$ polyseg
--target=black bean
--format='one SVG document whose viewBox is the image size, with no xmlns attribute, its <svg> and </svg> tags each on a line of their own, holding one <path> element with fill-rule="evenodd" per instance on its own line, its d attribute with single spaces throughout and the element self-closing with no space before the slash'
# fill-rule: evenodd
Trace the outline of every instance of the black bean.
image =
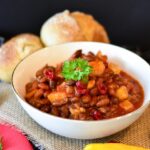
<svg viewBox="0 0 150 150">
<path fill-rule="evenodd" d="M 73 80 L 68 80 L 67 82 L 66 80 L 66 85 L 71 86 L 75 85 L 76 82 Z"/>
<path fill-rule="evenodd" d="M 53 89 L 55 88 L 56 84 L 56 82 L 52 80 L 50 80 L 49 83 L 50 88 Z"/>
</svg>

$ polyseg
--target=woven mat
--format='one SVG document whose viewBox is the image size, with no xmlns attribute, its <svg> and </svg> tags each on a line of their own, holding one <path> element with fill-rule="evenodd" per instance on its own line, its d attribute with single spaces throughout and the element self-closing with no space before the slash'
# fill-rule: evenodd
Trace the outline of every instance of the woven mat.
<svg viewBox="0 0 150 150">
<path fill-rule="evenodd" d="M 5 121 L 15 125 L 19 128 L 37 141 L 42 145 L 48 150 L 82 150 L 85 145 L 89 143 L 106 142 L 110 140 L 114 140 L 119 141 L 123 143 L 128 144 L 145 147 L 146 148 L 150 148 L 150 107 L 146 110 L 144 114 L 134 123 L 131 126 L 124 130 L 116 134 L 109 137 L 100 139 L 92 140 L 78 140 L 66 138 L 56 135 L 45 129 L 40 126 L 30 118 L 22 108 L 16 98 L 12 90 L 12 89 L 11 85 L 4 83 L 0 83 L 0 121 Z"/>
</svg>

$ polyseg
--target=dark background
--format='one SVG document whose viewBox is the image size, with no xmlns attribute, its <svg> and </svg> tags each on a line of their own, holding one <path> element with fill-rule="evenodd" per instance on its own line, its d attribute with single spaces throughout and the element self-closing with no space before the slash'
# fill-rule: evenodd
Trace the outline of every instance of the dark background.
<svg viewBox="0 0 150 150">
<path fill-rule="evenodd" d="M 34 33 L 39 34 L 40 28 L 44 21 L 54 14 L 63 10 L 68 9 L 72 11 L 78 10 L 92 14 L 95 18 L 105 26 L 107 30 L 112 43 L 119 45 L 128 45 L 144 47 L 150 47 L 150 0 L 0 0 L 0 36 L 3 36 L 7 38 L 11 37 L 13 35 L 24 32 L 30 32 Z"/>
</svg>

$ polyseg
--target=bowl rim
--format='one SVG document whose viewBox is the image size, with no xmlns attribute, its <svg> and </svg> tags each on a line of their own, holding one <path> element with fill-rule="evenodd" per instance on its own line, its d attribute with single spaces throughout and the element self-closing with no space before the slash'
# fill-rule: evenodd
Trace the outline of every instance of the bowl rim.
<svg viewBox="0 0 150 150">
<path fill-rule="evenodd" d="M 137 109 L 124 115 L 112 118 L 105 119 L 99 120 L 76 120 L 68 118 L 58 117 L 60 116 L 55 116 L 49 113 L 44 112 L 38 109 L 26 102 L 26 100 L 20 96 L 20 95 L 15 88 L 14 83 L 14 78 L 15 72 L 19 65 L 29 57 L 32 57 L 34 54 L 39 52 L 50 48 L 53 47 L 61 46 L 71 44 L 88 44 L 86 43 L 91 44 L 99 44 L 107 46 L 109 45 L 110 46 L 122 49 L 124 51 L 133 55 L 135 55 L 150 67 L 150 66 L 146 60 L 145 60 L 141 57 L 135 53 L 125 48 L 112 44 L 108 43 L 96 42 L 81 42 L 75 41 L 77 42 L 70 42 L 58 44 L 42 48 L 43 49 L 40 49 L 25 57 L 16 65 L 13 71 L 11 80 L 11 84 L 13 91 L 19 98 L 20 99 L 22 100 L 24 104 L 25 104 L 36 111 L 37 111 L 43 115 L 47 116 L 45 117 L 49 117 L 49 116 L 55 119 L 58 119 L 63 121 L 68 122 L 72 121 L 76 123 L 95 123 L 106 122 L 110 122 L 116 120 L 121 120 L 123 118 L 127 118 L 137 113 L 144 107 L 148 107 L 149 103 L 150 105 L 150 100 L 149 100 L 144 104 L 143 104 Z M 18 100 L 18 98 L 17 99 L 19 102 L 20 104 L 20 100 Z"/>
</svg>

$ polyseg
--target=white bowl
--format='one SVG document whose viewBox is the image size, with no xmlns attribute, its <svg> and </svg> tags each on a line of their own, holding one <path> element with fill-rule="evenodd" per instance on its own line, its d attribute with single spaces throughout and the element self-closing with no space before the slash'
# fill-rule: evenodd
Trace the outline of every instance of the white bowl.
<svg viewBox="0 0 150 150">
<path fill-rule="evenodd" d="M 70 43 L 52 46 L 38 51 L 27 57 L 17 66 L 13 74 L 12 83 L 14 91 L 20 103 L 24 109 L 29 115 L 34 120 L 39 124 L 50 131 L 63 136 L 72 138 L 81 139 L 90 139 L 106 137 L 124 129 L 134 122 L 134 121 L 138 119 L 147 107 L 150 101 L 150 67 L 146 61 L 145 61 L 137 55 L 125 49 L 120 47 L 107 44 L 98 43 L 90 42 L 76 42 L 74 43 Z M 116 62 L 123 70 L 127 72 L 139 81 L 143 87 L 145 96 L 143 105 L 135 111 L 123 116 L 111 119 L 96 121 L 85 121 L 65 119 L 48 114 L 41 111 L 33 107 L 24 100 L 25 92 L 25 84 L 35 77 L 35 72 L 46 64 L 54 65 L 67 59 L 78 49 L 82 49 L 84 53 L 91 51 L 95 53 L 99 50 L 101 50 L 103 54 L 107 55 L 110 61 Z"/>
</svg>

